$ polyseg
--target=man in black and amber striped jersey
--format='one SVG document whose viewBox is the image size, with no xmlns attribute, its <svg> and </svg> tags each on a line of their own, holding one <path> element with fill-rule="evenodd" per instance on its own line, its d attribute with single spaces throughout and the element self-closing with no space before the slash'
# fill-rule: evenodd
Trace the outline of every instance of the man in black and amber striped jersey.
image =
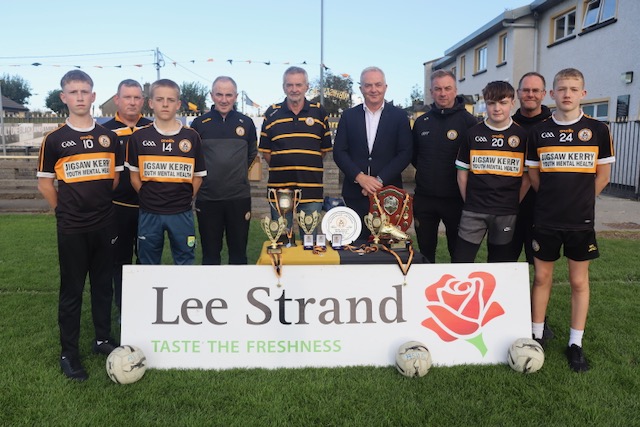
<svg viewBox="0 0 640 427">
<path fill-rule="evenodd" d="M 302 196 L 298 210 L 310 214 L 314 211 L 321 212 L 323 197 L 323 156 L 332 149 L 332 145 L 327 113 L 320 103 L 310 103 L 305 96 L 309 88 L 307 72 L 303 68 L 292 66 L 285 71 L 283 78 L 283 88 L 287 98 L 282 103 L 273 105 L 266 110 L 260 137 L 259 150 L 269 165 L 268 187 L 278 189 L 302 189 Z M 287 218 L 288 224 L 293 224 L 291 218 Z"/>
</svg>

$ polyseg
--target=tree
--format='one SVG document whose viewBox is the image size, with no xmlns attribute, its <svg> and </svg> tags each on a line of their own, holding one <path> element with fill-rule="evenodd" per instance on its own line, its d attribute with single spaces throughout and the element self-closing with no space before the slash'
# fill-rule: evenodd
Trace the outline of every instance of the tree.
<svg viewBox="0 0 640 427">
<path fill-rule="evenodd" d="M 324 95 L 324 107 L 329 114 L 339 114 L 344 110 L 352 106 L 353 82 L 348 75 L 334 75 L 328 71 L 324 75 L 324 83 L 323 87 Z M 320 78 L 311 84 L 311 92 L 313 96 L 310 102 L 319 102 L 320 98 L 319 89 L 320 91 Z"/>
<path fill-rule="evenodd" d="M 415 84 L 412 88 L 412 90 L 410 96 L 410 103 L 409 107 L 419 108 L 420 107 L 424 104 L 424 95 L 422 90 L 419 85 Z"/>
<path fill-rule="evenodd" d="M 49 109 L 60 115 L 68 115 L 68 110 L 67 105 L 63 103 L 60 97 L 61 91 L 63 90 L 59 89 L 49 91 L 47 97 L 45 101 L 45 106 Z"/>
<path fill-rule="evenodd" d="M 17 75 L 12 76 L 4 73 L 0 78 L 0 83 L 2 95 L 16 102 L 16 103 L 24 105 L 32 95 L 31 88 L 28 82 L 21 77 Z"/>
<path fill-rule="evenodd" d="M 208 87 L 198 82 L 184 82 L 181 86 L 181 99 L 182 103 L 180 111 L 185 112 L 193 111 L 194 104 L 201 113 L 205 111 L 207 97 L 210 91 Z M 190 104 L 192 104 L 190 108 Z"/>
</svg>

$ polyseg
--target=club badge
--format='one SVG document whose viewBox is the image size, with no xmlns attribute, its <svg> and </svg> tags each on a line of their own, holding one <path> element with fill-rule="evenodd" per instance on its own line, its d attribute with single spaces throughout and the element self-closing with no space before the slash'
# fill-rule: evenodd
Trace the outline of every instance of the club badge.
<svg viewBox="0 0 640 427">
<path fill-rule="evenodd" d="M 101 146 L 105 148 L 107 148 L 111 145 L 111 141 L 109 137 L 105 135 L 100 135 L 98 139 L 98 141 Z"/>
<path fill-rule="evenodd" d="M 578 132 L 578 137 L 581 141 L 586 142 L 590 141 L 592 138 L 592 132 L 590 129 L 586 128 L 582 129 Z"/>
<path fill-rule="evenodd" d="M 518 136 L 514 135 L 508 138 L 508 145 L 513 148 L 517 148 L 519 146 L 520 142 L 520 140 Z"/>
<path fill-rule="evenodd" d="M 189 152 L 191 150 L 192 146 L 191 142 L 188 139 L 184 139 L 179 142 L 178 146 L 181 151 L 185 153 Z"/>
</svg>

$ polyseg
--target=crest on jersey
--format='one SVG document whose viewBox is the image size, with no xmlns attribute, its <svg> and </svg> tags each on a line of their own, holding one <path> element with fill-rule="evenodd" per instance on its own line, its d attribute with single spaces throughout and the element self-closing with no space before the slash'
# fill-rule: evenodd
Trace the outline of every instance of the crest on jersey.
<svg viewBox="0 0 640 427">
<path fill-rule="evenodd" d="M 186 153 L 190 151 L 192 147 L 192 143 L 188 139 L 184 139 L 180 141 L 178 145 L 179 149 L 183 152 Z"/>
<path fill-rule="evenodd" d="M 590 129 L 586 128 L 582 129 L 578 132 L 578 137 L 581 141 L 586 142 L 592 139 L 592 132 Z"/>
<path fill-rule="evenodd" d="M 513 135 L 508 138 L 508 145 L 513 148 L 517 148 L 519 145 L 520 144 L 520 140 L 518 136 L 517 135 Z"/>
<path fill-rule="evenodd" d="M 313 117 L 307 117 L 305 120 L 305 124 L 309 126 L 313 126 L 314 122 L 314 121 Z"/>
<path fill-rule="evenodd" d="M 245 135 L 245 130 L 242 126 L 238 126 L 235 130 L 236 134 L 241 137 Z"/>
<path fill-rule="evenodd" d="M 447 131 L 446 135 L 448 139 L 453 141 L 453 140 L 457 139 L 458 135 L 458 133 L 456 130 L 452 129 L 452 130 Z"/>
<path fill-rule="evenodd" d="M 109 137 L 105 135 L 100 135 L 98 139 L 98 141 L 101 146 L 105 148 L 107 148 L 111 145 L 111 141 Z"/>
</svg>

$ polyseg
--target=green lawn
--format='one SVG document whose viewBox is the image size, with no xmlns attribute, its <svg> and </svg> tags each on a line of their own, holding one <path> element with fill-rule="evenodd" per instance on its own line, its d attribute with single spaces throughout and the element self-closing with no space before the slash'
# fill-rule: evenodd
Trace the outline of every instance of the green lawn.
<svg viewBox="0 0 640 427">
<path fill-rule="evenodd" d="M 640 332 L 640 271 L 638 267 L 639 239 L 599 238 L 602 257 L 591 266 L 592 304 L 585 339 L 585 350 L 593 369 L 584 375 L 569 371 L 563 352 L 568 338 L 569 289 L 565 262 L 559 263 L 549 312 L 550 324 L 558 337 L 550 343 L 542 371 L 525 376 L 514 372 L 506 365 L 484 366 L 434 367 L 424 378 L 408 379 L 398 374 L 394 368 L 357 367 L 326 369 L 250 369 L 219 371 L 179 370 L 149 370 L 140 382 L 125 386 L 113 384 L 104 372 L 105 357 L 90 355 L 91 319 L 88 297 L 83 306 L 81 346 L 90 379 L 82 384 L 69 381 L 58 370 L 59 345 L 57 323 L 58 273 L 54 218 L 50 215 L 0 215 L 0 426 L 31 425 L 127 425 L 311 426 L 640 426 Z M 254 263 L 265 237 L 254 222 L 249 250 L 249 260 Z M 439 246 L 438 261 L 446 260 L 444 243 Z"/>
</svg>

